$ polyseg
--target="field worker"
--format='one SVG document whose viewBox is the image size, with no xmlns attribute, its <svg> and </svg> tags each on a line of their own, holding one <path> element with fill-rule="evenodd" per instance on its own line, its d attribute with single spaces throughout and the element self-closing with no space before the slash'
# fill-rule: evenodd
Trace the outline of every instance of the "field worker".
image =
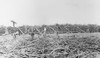
<svg viewBox="0 0 100 58">
<path fill-rule="evenodd" d="M 17 34 L 18 36 L 19 32 L 18 31 L 13 34 L 13 35 L 15 39 Z"/>
<path fill-rule="evenodd" d="M 46 26 L 44 29 L 44 33 L 46 33 Z"/>
<path fill-rule="evenodd" d="M 46 27 L 44 27 L 43 34 L 44 38 L 46 35 L 46 29 L 47 31 Z"/>
<path fill-rule="evenodd" d="M 12 24 L 13 22 L 13 26 L 14 28 L 16 23 L 17 24 L 15 21 L 11 20 Z"/>
<path fill-rule="evenodd" d="M 33 40 L 34 38 L 35 33 L 34 32 L 30 32 L 32 33 L 30 34 L 32 38 Z"/>
</svg>

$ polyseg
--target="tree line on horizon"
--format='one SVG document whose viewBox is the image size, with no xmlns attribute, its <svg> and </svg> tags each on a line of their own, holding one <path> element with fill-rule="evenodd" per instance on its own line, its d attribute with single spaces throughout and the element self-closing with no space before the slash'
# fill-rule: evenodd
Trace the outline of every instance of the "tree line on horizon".
<svg viewBox="0 0 100 58">
<path fill-rule="evenodd" d="M 48 25 L 36 26 L 22 25 L 24 26 L 15 27 L 7 26 L 9 27 L 1 26 L 0 29 L 0 35 L 4 34 L 5 32 L 5 28 L 7 28 L 9 33 L 13 33 L 19 30 L 18 29 L 18 28 L 24 32 L 26 34 L 30 32 L 34 32 L 38 33 L 39 30 L 41 33 L 42 33 L 45 27 L 47 30 L 46 34 L 47 32 L 47 34 L 51 34 L 55 33 L 55 31 L 59 33 L 59 34 L 66 33 L 89 33 L 100 32 L 100 26 L 99 25 L 91 24 L 86 25 L 76 24 L 55 24 L 53 25 Z M 37 29 L 38 29 L 38 30 L 37 31 Z"/>
</svg>

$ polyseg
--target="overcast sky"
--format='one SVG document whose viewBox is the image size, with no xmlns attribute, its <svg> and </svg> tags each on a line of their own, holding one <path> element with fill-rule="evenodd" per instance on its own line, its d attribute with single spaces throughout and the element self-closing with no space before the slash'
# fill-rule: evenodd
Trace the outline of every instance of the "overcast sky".
<svg viewBox="0 0 100 58">
<path fill-rule="evenodd" d="M 13 20 L 17 22 L 18 24 L 16 25 L 34 25 L 49 24 L 49 25 L 51 24 L 55 24 L 57 23 L 62 24 L 66 23 L 77 24 L 96 24 L 100 25 L 100 0 L 0 0 L 0 25 L 10 26 L 12 25 L 10 21 L 11 20 Z"/>
</svg>

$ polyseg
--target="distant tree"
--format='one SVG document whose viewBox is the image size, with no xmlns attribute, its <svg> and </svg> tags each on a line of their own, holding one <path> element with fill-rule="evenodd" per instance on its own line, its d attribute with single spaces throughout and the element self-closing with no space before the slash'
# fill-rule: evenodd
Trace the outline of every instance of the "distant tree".
<svg viewBox="0 0 100 58">
<path fill-rule="evenodd" d="M 5 32 L 5 26 L 1 26 L 0 29 L 0 35 L 4 34 Z"/>
<path fill-rule="evenodd" d="M 14 27 L 8 26 L 7 28 L 9 33 L 13 33 L 17 31 L 18 29 Z"/>
<path fill-rule="evenodd" d="M 92 24 L 88 24 L 89 30 L 91 32 L 97 32 L 98 30 L 97 25 Z"/>
</svg>

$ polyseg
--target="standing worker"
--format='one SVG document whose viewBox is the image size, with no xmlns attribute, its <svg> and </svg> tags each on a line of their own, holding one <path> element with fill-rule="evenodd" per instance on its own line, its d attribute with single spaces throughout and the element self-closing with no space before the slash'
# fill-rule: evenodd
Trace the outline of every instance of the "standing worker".
<svg viewBox="0 0 100 58">
<path fill-rule="evenodd" d="M 45 26 L 44 28 L 44 34 L 46 34 L 46 30 L 47 30 Z"/>
<path fill-rule="evenodd" d="M 13 27 L 15 27 L 16 22 L 12 20 L 10 21 L 13 23 Z M 12 34 L 14 35 L 14 38 L 16 38 L 16 34 Z"/>
<path fill-rule="evenodd" d="M 35 35 L 33 31 L 31 34 L 32 39 L 34 39 L 34 35 Z"/>
<path fill-rule="evenodd" d="M 16 23 L 17 24 L 15 21 L 11 20 L 12 24 L 13 22 L 13 26 L 14 28 Z"/>
<path fill-rule="evenodd" d="M 45 26 L 43 32 L 43 37 L 46 37 L 46 32 L 47 30 Z"/>
<path fill-rule="evenodd" d="M 34 37 L 35 34 L 33 30 L 33 26 L 29 31 L 28 29 L 29 34 L 29 36 L 30 34 L 33 41 Z"/>
</svg>

